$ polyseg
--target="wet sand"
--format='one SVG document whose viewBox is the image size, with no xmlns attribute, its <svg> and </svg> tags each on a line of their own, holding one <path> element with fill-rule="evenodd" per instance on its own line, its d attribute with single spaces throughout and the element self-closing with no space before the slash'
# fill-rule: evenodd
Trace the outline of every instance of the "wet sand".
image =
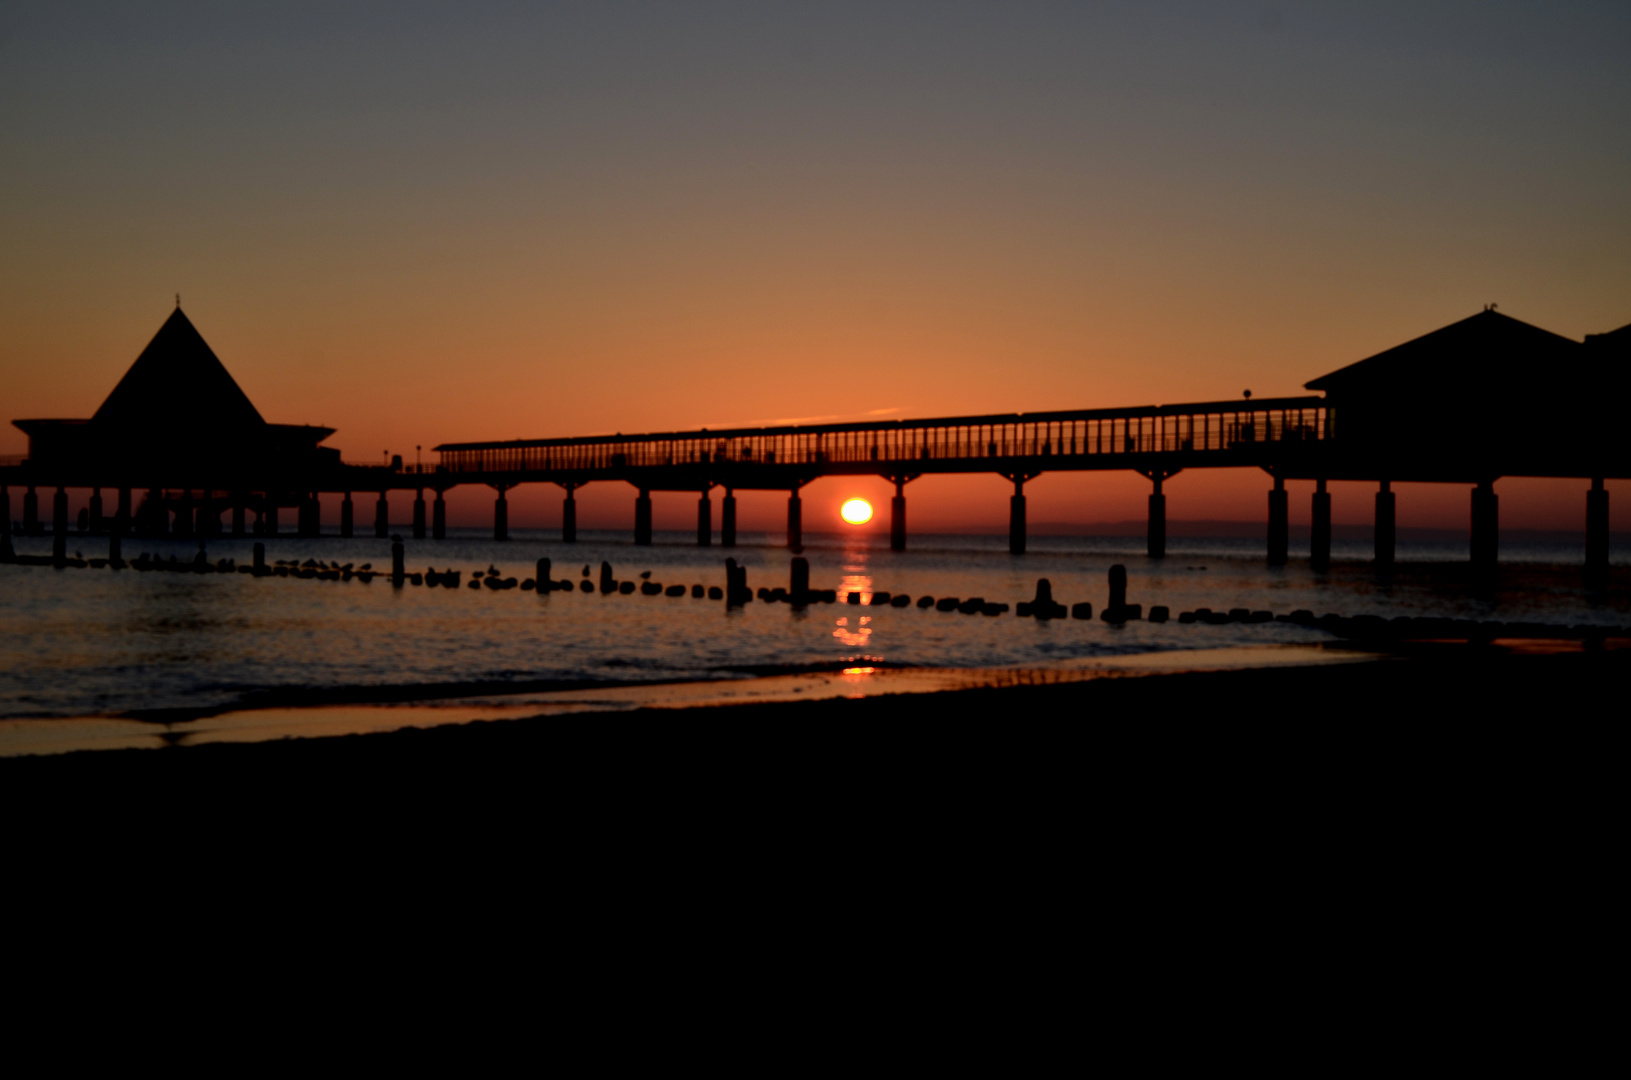
<svg viewBox="0 0 1631 1080">
<path fill-rule="evenodd" d="M 1436 775 L 1447 792 L 1507 775 L 1521 791 L 1594 775 L 1615 759 L 1631 650 L 1591 651 L 1557 642 L 1422 645 L 1374 662 L 1179 672 L 918 693 L 547 714 L 365 734 L 246 743 L 227 740 L 153 750 L 110 750 L 0 759 L 0 783 L 12 803 L 44 791 L 97 800 L 315 798 L 522 800 L 574 817 L 660 803 L 752 808 L 801 801 L 848 815 L 859 802 L 932 800 L 1083 800 L 1102 790 L 1168 792 L 1175 783 L 1252 798 L 1252 784 L 1356 784 L 1372 773 L 1383 786 Z"/>
</svg>

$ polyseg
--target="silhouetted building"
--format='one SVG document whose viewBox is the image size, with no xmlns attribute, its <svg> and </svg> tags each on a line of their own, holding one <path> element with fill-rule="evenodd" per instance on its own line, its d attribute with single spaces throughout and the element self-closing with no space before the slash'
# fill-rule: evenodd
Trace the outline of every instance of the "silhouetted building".
<svg viewBox="0 0 1631 1080">
<path fill-rule="evenodd" d="M 1311 381 L 1305 387 L 1327 394 L 1331 438 L 1342 460 L 1372 476 L 1481 479 L 1507 475 L 1589 475 L 1595 463 L 1625 456 L 1615 439 L 1618 406 L 1626 390 L 1631 327 L 1577 342 L 1489 309 Z"/>
<path fill-rule="evenodd" d="M 231 486 L 273 475 L 299 475 L 340 465 L 339 450 L 319 446 L 334 428 L 267 423 L 178 306 L 91 418 L 15 420 L 14 425 L 29 435 L 29 464 L 36 474 L 53 482 L 108 485 Z"/>
</svg>

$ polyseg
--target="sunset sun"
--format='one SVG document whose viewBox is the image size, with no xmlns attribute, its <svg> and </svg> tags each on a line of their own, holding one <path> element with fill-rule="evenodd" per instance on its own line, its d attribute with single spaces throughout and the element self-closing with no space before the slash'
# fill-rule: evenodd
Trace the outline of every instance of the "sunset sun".
<svg viewBox="0 0 1631 1080">
<path fill-rule="evenodd" d="M 873 509 L 869 502 L 860 498 L 855 498 L 847 501 L 841 506 L 840 514 L 844 521 L 853 525 L 861 525 L 870 521 L 873 515 Z"/>
</svg>

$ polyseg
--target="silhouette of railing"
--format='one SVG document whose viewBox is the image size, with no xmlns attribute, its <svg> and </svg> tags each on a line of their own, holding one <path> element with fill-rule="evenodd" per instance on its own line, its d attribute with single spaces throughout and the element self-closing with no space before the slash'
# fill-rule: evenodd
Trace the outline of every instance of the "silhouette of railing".
<svg viewBox="0 0 1631 1080">
<path fill-rule="evenodd" d="M 827 466 L 876 466 L 883 472 L 935 466 L 1000 471 L 1002 459 L 1056 459 L 1056 468 L 1103 467 L 1105 458 L 1144 455 L 1228 454 L 1271 444 L 1315 442 L 1329 438 L 1330 416 L 1321 397 L 1235 402 L 823 425 L 439 445 L 443 474 L 510 472 L 584 474 L 692 465 Z"/>
<path fill-rule="evenodd" d="M 25 465 L 29 460 L 28 455 L 0 455 L 0 468 L 9 467 L 15 467 Z"/>
</svg>

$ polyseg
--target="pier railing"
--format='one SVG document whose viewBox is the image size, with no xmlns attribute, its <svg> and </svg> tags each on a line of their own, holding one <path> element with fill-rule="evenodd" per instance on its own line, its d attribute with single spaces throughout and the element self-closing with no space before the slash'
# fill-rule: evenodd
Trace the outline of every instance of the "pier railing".
<svg viewBox="0 0 1631 1080">
<path fill-rule="evenodd" d="M 453 444 L 437 446 L 442 473 L 550 473 L 579 474 L 692 465 L 749 464 L 767 466 L 877 466 L 880 471 L 905 471 L 931 463 L 957 463 L 974 471 L 984 463 L 997 472 L 1003 459 L 1059 459 L 1056 468 L 1109 467 L 1109 458 L 1159 454 L 1227 454 L 1270 444 L 1318 442 L 1330 437 L 1330 416 L 1323 397 L 1307 397 L 1131 408 L 784 427 Z"/>
</svg>

